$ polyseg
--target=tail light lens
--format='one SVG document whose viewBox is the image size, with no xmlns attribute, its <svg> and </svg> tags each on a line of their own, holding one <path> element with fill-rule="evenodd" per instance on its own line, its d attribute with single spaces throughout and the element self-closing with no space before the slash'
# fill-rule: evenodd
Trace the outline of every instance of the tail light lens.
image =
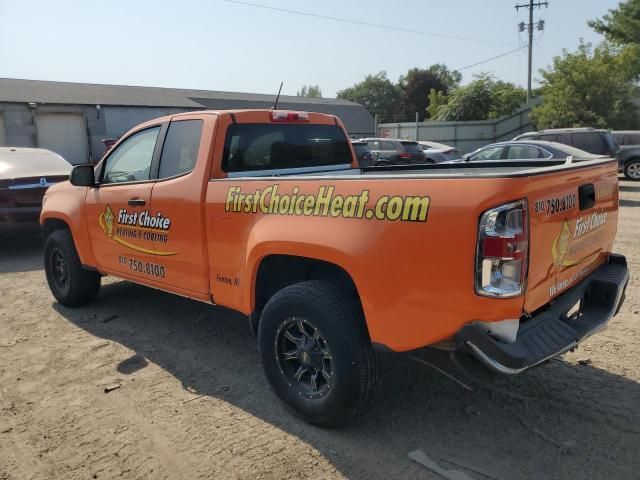
<svg viewBox="0 0 640 480">
<path fill-rule="evenodd" d="M 529 237 L 528 232 L 527 200 L 520 200 L 491 209 L 483 213 L 480 219 L 476 260 L 476 275 L 475 288 L 477 293 L 484 296 L 503 297 L 512 297 L 520 295 L 524 292 L 527 270 Z"/>
</svg>

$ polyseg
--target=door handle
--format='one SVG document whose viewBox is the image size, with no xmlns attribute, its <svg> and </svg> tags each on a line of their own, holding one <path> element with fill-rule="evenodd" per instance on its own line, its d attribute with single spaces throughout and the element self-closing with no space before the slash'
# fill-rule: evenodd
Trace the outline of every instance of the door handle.
<svg viewBox="0 0 640 480">
<path fill-rule="evenodd" d="M 137 198 L 133 198 L 128 200 L 128 205 L 131 206 L 144 206 L 146 202 L 144 199 Z"/>
</svg>

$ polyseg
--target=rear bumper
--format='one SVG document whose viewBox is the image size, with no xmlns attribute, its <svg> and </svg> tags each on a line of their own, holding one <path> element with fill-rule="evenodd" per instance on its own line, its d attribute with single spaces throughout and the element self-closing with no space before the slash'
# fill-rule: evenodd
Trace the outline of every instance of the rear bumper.
<svg viewBox="0 0 640 480">
<path fill-rule="evenodd" d="M 501 342 L 488 335 L 476 325 L 466 325 L 455 336 L 456 350 L 469 352 L 490 369 L 503 374 L 514 375 L 574 348 L 582 340 L 604 328 L 611 318 L 616 315 L 624 300 L 629 275 L 625 257 L 621 255 L 611 254 L 607 263 L 598 268 L 580 283 L 556 298 L 550 303 L 547 309 L 521 324 L 516 341 L 510 344 Z M 568 318 L 566 314 L 578 301 L 582 301 L 579 315 Z"/>
</svg>

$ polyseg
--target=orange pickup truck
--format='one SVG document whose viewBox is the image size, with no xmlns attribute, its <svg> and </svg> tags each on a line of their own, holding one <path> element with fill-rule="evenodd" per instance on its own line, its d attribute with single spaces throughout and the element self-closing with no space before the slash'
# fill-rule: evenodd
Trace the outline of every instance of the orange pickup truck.
<svg viewBox="0 0 640 480">
<path fill-rule="evenodd" d="M 278 110 L 239 110 L 184 113 L 147 122 L 125 134 L 96 167 L 76 165 L 69 180 L 48 189 L 40 218 L 45 240 L 45 266 L 48 283 L 57 301 L 69 307 L 86 304 L 98 295 L 102 275 L 109 275 L 242 312 L 257 335 L 266 376 L 277 395 L 306 421 L 326 425 L 342 423 L 358 412 L 372 394 L 377 380 L 377 349 L 404 351 L 438 344 L 474 356 L 491 370 L 513 375 L 575 347 L 580 340 L 604 327 L 621 306 L 629 274 L 624 257 L 611 253 L 618 217 L 617 160 L 595 156 L 579 161 L 531 161 L 359 168 L 341 120 L 332 115 Z"/>
</svg>

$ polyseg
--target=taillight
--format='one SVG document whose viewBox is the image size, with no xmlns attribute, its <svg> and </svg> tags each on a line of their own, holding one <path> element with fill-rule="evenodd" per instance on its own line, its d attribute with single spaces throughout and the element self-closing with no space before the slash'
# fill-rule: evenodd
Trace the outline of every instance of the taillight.
<svg viewBox="0 0 640 480">
<path fill-rule="evenodd" d="M 487 296 L 504 297 L 510 297 L 521 295 L 524 291 L 527 271 L 528 251 L 528 228 L 527 205 L 526 200 L 520 200 L 491 209 L 483 213 L 480 219 L 479 226 L 476 262 L 476 274 L 475 289 L 478 294 Z"/>
<path fill-rule="evenodd" d="M 309 122 L 309 117 L 307 112 L 293 112 L 277 110 L 272 110 L 270 113 L 272 122 Z"/>
</svg>

